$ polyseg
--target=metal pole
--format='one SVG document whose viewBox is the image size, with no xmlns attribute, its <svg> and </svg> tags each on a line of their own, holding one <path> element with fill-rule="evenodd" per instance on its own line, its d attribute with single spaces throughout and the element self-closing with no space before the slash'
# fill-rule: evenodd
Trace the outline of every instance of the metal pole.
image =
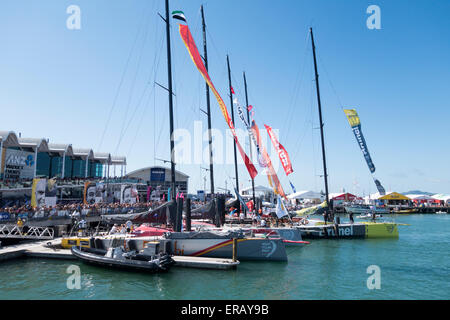
<svg viewBox="0 0 450 320">
<path fill-rule="evenodd" d="M 53 157 L 51 156 L 48 157 L 50 158 L 49 165 L 49 175 L 48 173 L 49 178 L 51 178 L 52 172 L 52 163 Z"/>
<path fill-rule="evenodd" d="M 65 158 L 66 152 L 65 150 L 62 158 L 63 160 L 62 169 L 61 178 L 63 179 L 65 176 Z"/>
<path fill-rule="evenodd" d="M 88 174 L 89 159 L 89 154 L 86 159 L 85 172 L 85 178 L 87 178 Z"/>
<path fill-rule="evenodd" d="M 205 81 L 206 93 L 207 110 L 208 128 L 208 132 L 210 160 L 210 174 L 211 192 L 214 196 L 214 185 L 213 162 L 212 142 L 211 121 L 210 98 L 209 86 Z M 203 5 L 201 5 L 202 24 L 203 30 L 203 34 L 204 60 L 206 71 L 208 71 L 207 45 L 206 38 L 206 27 L 205 23 Z"/>
<path fill-rule="evenodd" d="M 231 77 L 230 65 L 229 61 L 229 57 L 227 54 L 228 77 L 229 79 L 229 85 L 230 103 L 231 111 L 233 124 L 235 123 L 234 118 L 234 113 L 233 98 L 232 94 Z M 234 159 L 235 167 L 236 187 L 238 194 L 239 192 L 239 184 L 238 175 L 237 158 L 236 145 L 236 141 L 234 138 Z M 238 211 L 240 212 L 240 207 L 239 205 Z"/>
<path fill-rule="evenodd" d="M 233 246 L 232 261 L 235 262 L 236 262 L 237 258 L 237 239 L 235 238 L 233 238 Z"/>
<path fill-rule="evenodd" d="M 249 107 L 248 100 L 247 85 L 245 72 L 243 72 L 244 81 L 245 93 L 246 101 L 247 117 L 247 121 L 250 126 L 250 119 L 248 107 Z M 255 193 L 254 180 L 253 178 L 251 179 L 252 183 L 253 201 L 253 210 L 255 214 L 256 212 L 256 204 Z M 250 156 L 252 161 L 253 161 L 252 156 L 252 143 L 250 135 L 249 136 Z"/>
<path fill-rule="evenodd" d="M 4 179 L 3 178 L 3 174 L 2 176 L 3 168 L 3 140 L 1 140 L 0 143 L 0 178 Z"/>
<path fill-rule="evenodd" d="M 33 177 L 36 178 L 37 164 L 37 157 L 38 149 L 36 146 L 35 155 L 35 164 Z"/>
<path fill-rule="evenodd" d="M 320 94 L 319 83 L 319 77 L 317 69 L 317 64 L 316 57 L 314 40 L 312 28 L 310 28 L 311 37 L 313 53 L 314 65 L 315 74 L 316 86 L 318 105 L 320 125 L 321 138 L 322 150 L 323 165 L 324 173 L 324 180 L 325 184 L 326 200 L 327 204 L 326 211 L 328 214 L 329 210 L 329 195 L 328 186 L 327 173 L 326 160 L 324 142 L 323 124 L 321 106 Z"/>
<path fill-rule="evenodd" d="M 171 192 L 172 194 L 171 199 L 175 199 L 175 188 L 176 184 L 175 179 L 175 168 L 174 149 L 173 130 L 174 132 L 173 115 L 173 102 L 172 81 L 171 58 L 170 34 L 169 5 L 169 1 L 165 0 L 166 16 L 165 20 L 166 24 L 167 46 L 167 54 L 168 76 L 169 106 L 170 128 L 170 141 L 171 163 L 171 187 L 172 185 Z"/>
</svg>

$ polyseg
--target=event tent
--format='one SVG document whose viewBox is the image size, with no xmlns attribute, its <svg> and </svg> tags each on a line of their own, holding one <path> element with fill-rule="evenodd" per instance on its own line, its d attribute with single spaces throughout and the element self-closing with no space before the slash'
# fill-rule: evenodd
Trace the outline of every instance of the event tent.
<svg viewBox="0 0 450 320">
<path fill-rule="evenodd" d="M 432 198 L 437 200 L 444 201 L 444 202 L 446 205 L 450 205 L 450 195 L 442 194 L 436 194 L 432 196 Z"/>
<path fill-rule="evenodd" d="M 324 197 L 325 196 L 320 194 L 320 193 L 312 191 L 300 191 L 295 193 L 294 193 L 287 196 L 288 199 L 318 199 L 322 200 Z"/>
</svg>

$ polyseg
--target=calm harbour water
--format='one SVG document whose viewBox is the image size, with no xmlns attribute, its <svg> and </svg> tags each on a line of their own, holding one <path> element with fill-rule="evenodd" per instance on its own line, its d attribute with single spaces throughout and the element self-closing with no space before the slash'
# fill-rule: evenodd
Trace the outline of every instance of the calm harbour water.
<svg viewBox="0 0 450 320">
<path fill-rule="evenodd" d="M 241 262 L 237 270 L 229 271 L 203 270 L 180 268 L 173 268 L 166 274 L 150 275 L 111 270 L 87 265 L 77 261 L 65 261 L 30 259 L 21 259 L 0 263 L 0 299 L 200 299 L 274 299 L 278 300 L 301 299 L 450 299 L 450 215 L 411 215 L 390 217 L 386 219 L 411 225 L 399 226 L 400 236 L 398 240 L 312 240 L 310 245 L 302 248 L 288 248 L 289 263 L 253 262 Z M 72 263 L 78 265 L 81 270 L 81 289 L 68 289 L 66 283 L 69 274 L 65 272 Z M 381 289 L 369 290 L 366 284 L 368 276 L 367 267 L 371 265 L 378 265 L 381 270 Z"/>
</svg>

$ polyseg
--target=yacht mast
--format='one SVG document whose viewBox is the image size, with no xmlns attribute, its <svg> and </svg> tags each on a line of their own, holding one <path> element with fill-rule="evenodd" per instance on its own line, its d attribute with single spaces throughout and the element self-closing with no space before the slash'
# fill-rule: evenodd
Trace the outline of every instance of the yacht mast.
<svg viewBox="0 0 450 320">
<path fill-rule="evenodd" d="M 322 152 L 323 163 L 324 177 L 325 186 L 326 200 L 327 205 L 326 210 L 327 215 L 330 209 L 328 185 L 327 174 L 326 160 L 325 151 L 324 140 L 323 125 L 321 106 L 320 94 L 319 83 L 319 77 L 317 69 L 317 65 L 315 47 L 313 33 L 312 28 L 310 28 L 311 37 L 314 63 L 315 77 L 317 95 L 319 115 L 320 125 L 321 138 Z"/>
</svg>

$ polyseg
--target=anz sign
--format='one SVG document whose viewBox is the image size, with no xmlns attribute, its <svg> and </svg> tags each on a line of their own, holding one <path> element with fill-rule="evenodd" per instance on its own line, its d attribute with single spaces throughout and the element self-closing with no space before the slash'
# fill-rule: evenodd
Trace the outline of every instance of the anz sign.
<svg viewBox="0 0 450 320">
<path fill-rule="evenodd" d="M 5 162 L 4 175 L 5 179 L 28 179 L 33 178 L 34 174 L 34 169 L 36 162 L 34 157 L 34 153 L 18 150 L 11 149 L 7 149 L 5 156 Z"/>
</svg>

